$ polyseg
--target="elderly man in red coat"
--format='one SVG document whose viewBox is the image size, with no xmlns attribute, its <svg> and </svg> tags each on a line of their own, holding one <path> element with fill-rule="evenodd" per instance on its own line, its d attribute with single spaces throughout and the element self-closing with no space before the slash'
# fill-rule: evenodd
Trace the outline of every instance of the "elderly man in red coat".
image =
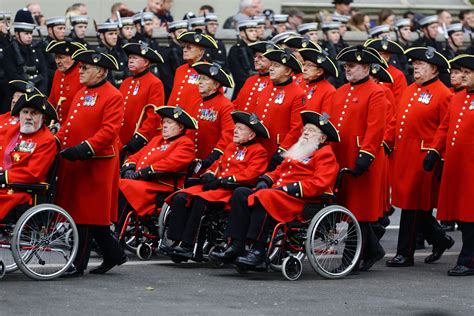
<svg viewBox="0 0 474 316">
<path fill-rule="evenodd" d="M 86 48 L 83 45 L 77 42 L 65 41 L 60 41 L 52 40 L 46 48 L 46 52 L 54 54 L 54 58 L 57 68 L 54 74 L 52 85 L 49 97 L 49 101 L 57 110 L 60 124 L 65 123 L 74 95 L 83 87 L 79 80 L 79 67 L 78 62 L 73 59 L 72 56 L 76 51 Z"/>
<path fill-rule="evenodd" d="M 280 222 L 288 222 L 301 218 L 305 202 L 317 201 L 318 196 L 327 193 L 331 194 L 339 170 L 339 166 L 331 147 L 326 142 L 339 142 L 339 136 L 335 128 L 328 119 L 327 115 L 321 115 L 315 112 L 303 111 L 301 115 L 304 127 L 298 140 L 284 155 L 284 161 L 272 172 L 267 173 L 262 176 L 256 187 L 256 191 L 246 188 L 239 188 L 234 191 L 231 203 L 231 210 L 225 235 L 232 240 L 226 250 L 213 252 L 209 255 L 215 260 L 229 263 L 234 262 L 247 268 L 255 267 L 264 262 L 269 219 L 272 218 Z M 253 245 L 251 250 L 246 253 L 245 248 L 247 241 Z"/>
<path fill-rule="evenodd" d="M 32 204 L 32 196 L 27 193 L 8 188 L 10 183 L 32 183 L 45 182 L 47 173 L 57 153 L 55 140 L 53 135 L 49 130 L 45 122 L 53 119 L 57 121 L 57 114 L 52 106 L 43 95 L 33 91 L 33 93 L 23 94 L 16 103 L 12 110 L 12 115 L 19 118 L 19 124 L 15 124 L 0 130 L 0 184 L 2 188 L 0 190 L 0 221 L 2 221 L 15 206 L 22 204 Z"/>
<path fill-rule="evenodd" d="M 461 68 L 463 74 L 462 83 L 465 89 L 455 94 L 448 107 L 446 115 L 436 133 L 431 147 L 424 159 L 423 166 L 426 171 L 433 171 L 436 161 L 443 157 L 445 161 L 442 176 L 437 207 L 437 216 L 439 220 L 457 221 L 462 234 L 462 248 L 455 267 L 448 271 L 448 275 L 457 276 L 474 275 L 474 205 L 471 200 L 474 195 L 474 161 L 473 157 L 474 145 L 474 55 L 461 55 L 453 59 Z"/>
<path fill-rule="evenodd" d="M 267 153 L 261 144 L 255 142 L 255 138 L 269 138 L 267 129 L 258 119 L 256 115 L 245 112 L 236 111 L 231 114 L 235 124 L 233 138 L 233 142 L 227 146 L 222 157 L 211 166 L 201 177 L 203 185 L 197 185 L 180 191 L 170 199 L 171 208 L 170 223 L 167 237 L 175 242 L 174 247 L 165 247 L 162 251 L 166 253 L 171 253 L 194 259 L 192 249 L 202 215 L 211 204 L 217 204 L 223 208 L 229 208 L 229 204 L 235 183 L 247 185 L 254 185 L 259 176 L 267 169 Z"/>
<path fill-rule="evenodd" d="M 132 208 L 136 211 L 139 216 L 150 214 L 155 210 L 156 195 L 160 192 L 173 192 L 174 188 L 174 178 L 164 176 L 159 178 L 149 177 L 156 172 L 186 172 L 189 166 L 194 159 L 195 155 L 193 141 L 186 135 L 186 131 L 198 128 L 197 123 L 191 116 L 179 107 L 167 106 L 159 107 L 157 112 L 162 118 L 162 130 L 161 134 L 153 138 L 148 144 L 135 154 L 128 157 L 121 169 L 122 178 L 119 182 L 119 186 L 122 193 Z M 178 187 L 183 188 L 184 179 L 180 179 L 178 183 Z"/>
<path fill-rule="evenodd" d="M 109 226 L 116 218 L 118 195 L 119 165 L 119 141 L 118 136 L 123 116 L 123 98 L 119 91 L 111 83 L 106 80 L 108 69 L 118 69 L 118 64 L 113 56 L 90 50 L 82 50 L 74 53 L 73 58 L 80 63 L 79 70 L 80 82 L 85 86 L 76 93 L 66 120 L 56 137 L 61 148 L 61 161 L 58 176 L 58 188 L 56 203 L 65 209 L 70 213 L 77 225 L 79 233 L 79 249 L 73 265 L 63 276 L 68 277 L 74 277 L 81 276 L 87 267 L 91 249 L 91 242 L 93 238 L 103 252 L 103 264 L 89 272 L 101 275 L 117 265 L 123 264 L 127 259 L 122 248 L 110 230 Z"/>
<path fill-rule="evenodd" d="M 406 56 L 412 59 L 415 82 L 406 89 L 399 104 L 395 134 L 394 163 L 392 185 L 392 204 L 402 209 L 396 256 L 386 262 L 389 267 L 402 267 L 414 265 L 414 256 L 416 240 L 416 230 L 421 231 L 428 242 L 433 245 L 432 254 L 425 258 L 425 263 L 431 263 L 439 259 L 445 250 L 451 248 L 455 241 L 445 233 L 432 214 L 432 210 L 436 205 L 438 197 L 440 168 L 436 168 L 434 173 L 425 172 L 422 167 L 422 162 L 433 140 L 434 136 L 446 113 L 452 95 L 450 91 L 438 78 L 440 69 L 449 69 L 449 61 L 432 47 L 415 47 L 406 50 Z"/>
<path fill-rule="evenodd" d="M 148 143 L 157 134 L 157 130 L 160 126 L 158 117 L 155 112 L 156 108 L 163 106 L 165 101 L 165 94 L 163 84 L 161 80 L 148 70 L 152 64 L 164 62 L 160 54 L 151 48 L 145 43 L 129 43 L 123 46 L 123 49 L 128 56 L 128 69 L 132 72 L 133 76 L 126 78 L 120 86 L 120 91 L 124 98 L 124 116 L 120 133 L 120 140 L 126 151 L 131 154 L 135 153 Z"/>
<path fill-rule="evenodd" d="M 383 185 L 385 158 L 382 144 L 384 136 L 388 103 L 382 87 L 369 78 L 370 64 L 384 64 L 376 50 L 360 46 L 346 47 L 338 54 L 337 59 L 345 63 L 344 67 L 348 83 L 338 88 L 332 99 L 330 112 L 334 123 L 340 134 L 341 142 L 333 144 L 333 150 L 341 167 L 351 168 L 354 172 L 354 177 L 347 177 L 342 184 L 338 197 L 338 202 L 353 212 L 360 224 L 362 232 L 362 250 L 361 257 L 364 261 L 360 267 L 361 270 L 368 270 L 376 261 L 382 259 L 385 253 L 371 227 L 383 214 Z"/>
</svg>

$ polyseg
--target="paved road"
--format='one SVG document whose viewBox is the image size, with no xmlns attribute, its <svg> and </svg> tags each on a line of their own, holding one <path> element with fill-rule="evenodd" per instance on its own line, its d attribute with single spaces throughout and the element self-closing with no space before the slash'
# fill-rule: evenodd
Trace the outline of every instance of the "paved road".
<svg viewBox="0 0 474 316">
<path fill-rule="evenodd" d="M 254 315 L 273 314 L 354 315 L 379 314 L 416 315 L 474 315 L 474 277 L 455 278 L 447 276 L 446 271 L 454 265 L 460 248 L 460 232 L 451 233 L 458 243 L 437 263 L 429 265 L 423 264 L 423 258 L 430 253 L 428 248 L 417 253 L 415 266 L 407 268 L 387 268 L 382 261 L 376 264 L 371 271 L 338 280 L 323 279 L 315 273 L 307 261 L 301 279 L 295 282 L 286 281 L 282 275 L 274 272 L 239 275 L 230 267 L 215 269 L 206 264 L 187 263 L 177 265 L 160 256 L 153 257 L 152 261 L 142 262 L 132 256 L 129 262 L 105 275 L 97 276 L 88 274 L 79 279 L 44 282 L 32 281 L 18 272 L 6 276 L 0 283 L 0 315 L 22 314 L 62 314 L 81 315 L 88 314 L 115 315 L 119 313 L 153 315 L 159 314 L 236 315 L 249 314 Z M 384 235 L 383 244 L 387 252 L 386 260 L 394 254 L 398 230 L 395 226 Z M 96 258 L 91 265 L 96 265 L 100 262 Z M 397 213 L 393 223 L 398 224 Z"/>
</svg>

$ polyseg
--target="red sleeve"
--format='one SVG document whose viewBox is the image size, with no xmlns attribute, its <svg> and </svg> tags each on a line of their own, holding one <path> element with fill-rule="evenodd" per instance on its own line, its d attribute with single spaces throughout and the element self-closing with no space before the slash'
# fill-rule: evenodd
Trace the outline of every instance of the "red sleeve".
<svg viewBox="0 0 474 316">
<path fill-rule="evenodd" d="M 155 140 L 158 138 L 155 138 L 143 147 L 137 152 L 127 157 L 127 158 L 124 163 L 124 165 L 130 164 L 134 164 L 135 165 L 140 161 L 144 154 L 151 151 L 153 147 L 156 147 L 157 143 Z"/>
<path fill-rule="evenodd" d="M 246 168 L 238 174 L 234 174 L 233 177 L 235 182 L 243 183 L 250 182 L 254 182 L 258 177 L 264 173 L 267 167 L 268 158 L 266 150 L 262 146 L 260 149 L 253 153 Z"/>
<path fill-rule="evenodd" d="M 182 136 L 176 146 L 173 150 L 167 157 L 156 162 L 151 166 L 154 171 L 160 171 L 179 172 L 187 169 L 188 165 L 195 159 L 194 145 L 191 139 L 187 138 L 186 136 Z"/>
<path fill-rule="evenodd" d="M 449 108 L 443 120 L 437 130 L 433 140 L 432 149 L 436 150 L 440 156 L 440 157 L 443 156 L 446 148 L 446 140 L 449 127 L 449 124 L 451 112 L 451 108 Z M 451 107 L 455 105 L 451 104 L 450 107 Z"/>
<path fill-rule="evenodd" d="M 233 104 L 229 102 L 229 103 L 225 105 L 221 108 L 220 112 L 221 136 L 214 149 L 222 153 L 223 154 L 228 144 L 232 142 L 233 137 L 234 123 L 230 114 L 233 110 Z"/>
<path fill-rule="evenodd" d="M 367 126 L 364 137 L 362 142 L 360 151 L 368 154 L 374 157 L 377 152 L 383 141 L 385 129 L 386 119 L 387 104 L 388 102 L 383 92 L 383 88 L 379 88 L 376 92 L 372 93 L 368 101 L 369 102 L 367 110 Z"/>
<path fill-rule="evenodd" d="M 158 81 L 150 87 L 147 101 L 147 105 L 145 105 L 143 116 L 144 116 L 137 131 L 138 134 L 143 137 L 146 141 L 150 141 L 155 134 L 157 129 L 159 125 L 159 118 L 154 109 L 164 105 L 165 99 L 164 87 L 161 81 Z"/>
<path fill-rule="evenodd" d="M 395 140 L 396 118 L 394 110 L 395 104 L 395 99 L 393 94 L 390 89 L 386 89 L 388 90 L 385 90 L 386 94 L 386 97 L 388 101 L 388 104 L 386 116 L 386 126 L 384 138 L 384 142 L 388 145 L 389 149 L 394 147 Z"/>
<path fill-rule="evenodd" d="M 284 149 L 284 150 L 288 150 L 294 143 L 296 143 L 300 135 L 302 127 L 302 122 L 300 112 L 304 110 L 304 102 L 305 96 L 302 92 L 296 94 L 298 95 L 294 98 L 291 110 L 290 119 L 290 129 L 285 138 L 280 141 L 280 147 Z"/>
</svg>

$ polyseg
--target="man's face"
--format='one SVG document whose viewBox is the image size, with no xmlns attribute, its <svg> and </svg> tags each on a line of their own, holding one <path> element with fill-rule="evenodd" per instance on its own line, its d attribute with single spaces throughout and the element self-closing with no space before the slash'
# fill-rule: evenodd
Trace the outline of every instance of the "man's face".
<svg viewBox="0 0 474 316">
<path fill-rule="evenodd" d="M 134 27 L 131 25 L 126 25 L 125 27 L 124 25 L 121 31 L 121 35 L 122 33 L 123 38 L 128 40 L 132 38 L 133 37 L 133 33 Z"/>
<path fill-rule="evenodd" d="M 116 45 L 117 44 L 118 36 L 118 31 L 107 31 L 109 32 L 101 33 L 100 36 L 102 40 L 103 40 L 105 44 L 110 46 L 112 47 Z"/>
<path fill-rule="evenodd" d="M 48 35 L 54 39 L 59 40 L 59 41 L 64 40 L 65 36 L 65 29 L 66 31 L 65 25 L 55 25 L 57 26 L 49 27 L 48 28 Z"/>
<path fill-rule="evenodd" d="M 219 87 L 219 83 L 205 75 L 201 74 L 200 73 L 199 80 L 198 89 L 201 96 L 204 97 L 208 96 L 214 93 Z"/>
<path fill-rule="evenodd" d="M 20 97 L 24 94 L 23 93 L 18 91 L 15 91 L 12 97 L 10 110 L 12 110 L 15 105 Z"/>
<path fill-rule="evenodd" d="M 335 44 L 339 42 L 340 38 L 340 35 L 339 30 L 329 30 L 326 32 L 327 40 Z"/>
<path fill-rule="evenodd" d="M 33 37 L 32 32 L 26 32 L 20 31 L 22 32 L 16 32 L 16 33 L 18 37 L 20 42 L 25 45 L 29 45 L 32 43 Z"/>
<path fill-rule="evenodd" d="M 411 30 L 410 26 L 405 26 L 399 29 L 400 35 L 405 41 L 409 41 L 411 38 Z"/>
<path fill-rule="evenodd" d="M 0 20 L 0 33 L 5 34 L 7 33 L 7 28 L 6 24 L 4 20 Z"/>
<path fill-rule="evenodd" d="M 162 0 L 148 0 L 148 8 L 149 8 L 151 12 L 156 13 L 161 9 Z"/>
<path fill-rule="evenodd" d="M 82 15 L 87 16 L 88 14 L 87 7 L 86 5 L 82 5 L 78 7 L 78 11 L 80 15 Z"/>
<path fill-rule="evenodd" d="M 259 52 L 256 52 L 254 56 L 254 64 L 255 70 L 259 72 L 260 73 L 265 73 L 269 71 L 270 65 L 271 64 L 270 60 L 263 56 L 263 53 Z"/>
<path fill-rule="evenodd" d="M 87 28 L 87 24 L 76 24 L 74 27 L 74 31 L 78 39 L 84 39 L 86 35 Z"/>
<path fill-rule="evenodd" d="M 368 76 L 369 72 L 369 67 L 368 65 L 352 62 L 347 62 L 344 64 L 344 68 L 346 73 L 346 77 L 347 81 L 354 83 Z"/>
<path fill-rule="evenodd" d="M 308 32 L 304 35 L 308 37 L 310 41 L 312 41 L 316 43 L 318 42 L 318 35 L 317 31 L 312 31 Z"/>
<path fill-rule="evenodd" d="M 279 34 L 285 32 L 287 30 L 286 25 L 286 23 L 279 23 L 274 26 L 275 30 L 276 33 Z"/>
<path fill-rule="evenodd" d="M 257 41 L 258 37 L 257 29 L 255 28 L 248 28 L 240 32 L 240 37 L 247 40 L 248 42 L 252 43 Z"/>
<path fill-rule="evenodd" d="M 349 15 L 350 11 L 350 4 L 346 4 L 340 3 L 335 5 L 336 11 L 343 15 Z"/>
<path fill-rule="evenodd" d="M 248 142 L 255 138 L 255 132 L 250 129 L 247 125 L 240 123 L 236 123 L 234 129 L 233 138 L 233 142 L 237 145 L 243 144 Z"/>
<path fill-rule="evenodd" d="M 316 142 L 319 144 L 323 143 L 326 138 L 326 137 L 322 132 L 316 125 L 310 123 L 306 123 L 302 130 L 302 135 L 301 133 L 300 139 L 306 140 L 308 142 L 312 142 L 310 143 Z"/>
<path fill-rule="evenodd" d="M 215 35 L 217 31 L 218 27 L 218 23 L 215 21 L 210 21 L 208 22 L 207 23 L 207 30 L 210 35 Z"/>
<path fill-rule="evenodd" d="M 455 46 L 460 47 L 463 45 L 464 37 L 464 33 L 462 32 L 455 32 L 450 35 L 450 39 L 453 43 Z"/>
<path fill-rule="evenodd" d="M 43 123 L 43 114 L 38 110 L 34 108 L 26 107 L 21 109 L 19 114 L 20 120 L 20 132 L 24 134 L 31 134 L 37 132 L 41 127 Z"/>
<path fill-rule="evenodd" d="M 102 70 L 99 67 L 83 63 L 81 63 L 79 67 L 79 79 L 80 83 L 84 85 L 89 86 L 93 85 L 99 82 L 103 76 L 101 74 Z"/>
<path fill-rule="evenodd" d="M 467 88 L 470 89 L 474 88 L 474 71 L 468 68 L 466 68 L 462 67 L 461 70 L 463 74 L 462 81 L 462 85 Z"/>
<path fill-rule="evenodd" d="M 452 23 L 452 17 L 450 13 L 446 11 L 443 11 L 438 17 L 438 21 L 441 25 L 442 24 L 444 23 L 446 27 Z"/>
<path fill-rule="evenodd" d="M 459 69 L 451 69 L 450 74 L 450 81 L 452 86 L 456 88 L 457 87 L 461 86 L 463 77 L 463 72 Z"/>
<path fill-rule="evenodd" d="M 275 62 L 272 61 L 269 70 L 269 75 L 270 79 L 276 83 L 281 83 L 285 81 L 290 77 L 292 72 L 290 68 L 279 63 Z"/>
<path fill-rule="evenodd" d="M 424 61 L 416 60 L 415 59 L 412 63 L 414 68 L 413 76 L 415 80 L 418 84 L 421 84 L 433 78 L 438 75 L 438 71 L 437 67 Z"/>
<path fill-rule="evenodd" d="M 153 35 L 153 31 L 154 23 L 153 21 L 145 21 L 144 24 L 144 30 L 146 35 L 150 37 Z"/>
<path fill-rule="evenodd" d="M 257 38 L 261 40 L 263 40 L 265 36 L 264 37 L 265 29 L 265 25 L 258 25 L 257 28 Z"/>
<path fill-rule="evenodd" d="M 439 23 L 433 23 L 427 26 L 428 27 L 423 28 L 423 33 L 424 31 L 425 36 L 427 36 L 432 39 L 435 39 L 438 34 Z"/>
<path fill-rule="evenodd" d="M 28 9 L 31 13 L 32 15 L 36 17 L 40 15 L 41 15 L 41 11 L 40 6 L 39 4 L 32 4 L 30 5 L 29 5 Z"/>
<path fill-rule="evenodd" d="M 67 55 L 59 54 L 55 54 L 54 56 L 56 65 L 58 70 L 63 73 L 65 72 L 73 65 L 74 61 L 71 56 Z"/>
<path fill-rule="evenodd" d="M 303 78 L 305 82 L 309 82 L 317 79 L 324 75 L 324 70 L 316 65 L 316 64 L 308 60 L 303 62 Z"/>
<path fill-rule="evenodd" d="M 188 43 L 183 43 L 182 47 L 183 49 L 183 59 L 188 63 L 193 63 L 199 61 L 202 57 L 204 53 L 204 49 L 202 47 Z"/>
<path fill-rule="evenodd" d="M 470 27 L 470 28 L 474 28 L 474 12 L 470 12 L 466 14 L 465 13 L 464 20 L 464 25 L 466 25 Z"/>
<path fill-rule="evenodd" d="M 346 34 L 347 28 L 347 24 L 343 23 L 341 23 L 339 27 L 339 32 L 340 36 L 344 36 L 345 32 Z"/>
<path fill-rule="evenodd" d="M 391 54 L 385 51 L 379 51 L 380 56 L 388 63 L 390 59 L 391 55 Z"/>
<path fill-rule="evenodd" d="M 131 54 L 128 59 L 128 67 L 130 71 L 134 74 L 137 74 L 142 72 L 149 67 L 150 64 L 148 60 L 140 56 Z"/>
<path fill-rule="evenodd" d="M 171 0 L 163 0 L 161 6 L 161 10 L 168 11 L 170 11 L 172 6 L 173 1 Z"/>
<path fill-rule="evenodd" d="M 179 135 L 184 129 L 183 125 L 178 123 L 178 122 L 170 118 L 166 117 L 162 119 L 162 136 L 165 140 L 175 136 Z"/>
</svg>

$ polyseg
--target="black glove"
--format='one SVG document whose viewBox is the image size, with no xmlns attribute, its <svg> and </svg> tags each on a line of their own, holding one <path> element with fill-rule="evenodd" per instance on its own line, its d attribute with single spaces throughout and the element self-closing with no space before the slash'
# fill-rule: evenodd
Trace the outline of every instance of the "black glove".
<svg viewBox="0 0 474 316">
<path fill-rule="evenodd" d="M 60 152 L 61 157 L 71 161 L 81 160 L 82 161 L 86 160 L 92 157 L 93 153 L 87 143 L 84 142 L 80 144 L 72 147 L 70 147 L 65 149 Z"/>
<path fill-rule="evenodd" d="M 439 156 L 437 152 L 433 150 L 429 150 L 425 157 L 423 161 L 423 167 L 425 171 L 429 172 L 433 170 L 435 165 L 439 158 Z"/>
<path fill-rule="evenodd" d="M 138 151 L 144 146 L 146 145 L 147 141 L 142 137 L 140 135 L 134 134 L 134 135 L 130 141 L 123 147 L 123 150 L 133 154 L 134 153 Z"/>
<path fill-rule="evenodd" d="M 138 176 L 138 178 L 145 179 L 149 178 L 154 172 L 151 166 L 149 166 L 141 169 L 137 172 Z"/>
<path fill-rule="evenodd" d="M 280 149 L 278 149 L 273 155 L 270 162 L 268 166 L 268 171 L 272 171 L 276 169 L 279 164 L 281 164 L 282 161 L 283 163 L 284 158 L 280 154 L 284 152 Z"/>
<path fill-rule="evenodd" d="M 359 152 L 358 156 L 356 159 L 354 172 L 354 176 L 358 177 L 362 174 L 367 171 L 372 162 L 374 158 L 370 155 L 364 152 Z"/>
<path fill-rule="evenodd" d="M 122 178 L 127 179 L 135 180 L 139 178 L 140 176 L 139 172 L 135 172 L 134 170 L 128 170 L 123 173 Z"/>
<path fill-rule="evenodd" d="M 385 155 L 389 156 L 390 155 L 392 151 L 388 145 L 387 143 L 383 142 L 383 147 Z"/>
<path fill-rule="evenodd" d="M 221 184 L 221 179 L 216 179 L 216 180 L 206 183 L 203 187 L 203 191 L 215 190 L 219 188 Z"/>
<path fill-rule="evenodd" d="M 269 187 L 269 186 L 266 182 L 262 180 L 263 181 L 259 181 L 256 185 L 256 191 L 263 189 L 268 189 Z"/>
<path fill-rule="evenodd" d="M 127 163 L 123 165 L 120 171 L 120 174 L 122 178 L 123 178 L 126 172 L 131 170 L 131 171 L 135 172 L 136 167 L 135 164 L 129 164 Z"/>
<path fill-rule="evenodd" d="M 274 187 L 276 188 L 272 188 L 272 189 L 281 191 L 286 192 L 288 191 L 285 191 L 283 187 Z"/>
<path fill-rule="evenodd" d="M 215 180 L 216 180 L 216 178 L 214 174 L 209 172 L 205 172 L 207 173 L 202 174 L 200 178 L 201 178 L 201 182 L 204 184 L 206 184 Z"/>
<path fill-rule="evenodd" d="M 203 160 L 201 164 L 201 169 L 204 170 L 208 168 L 218 159 L 219 159 L 222 154 L 218 151 L 217 150 L 213 150 L 208 156 L 208 157 Z"/>
<path fill-rule="evenodd" d="M 232 176 L 231 179 L 227 178 L 221 179 L 220 183 L 220 187 L 224 188 L 225 189 L 232 189 L 236 187 L 236 182 L 233 181 Z"/>
</svg>

